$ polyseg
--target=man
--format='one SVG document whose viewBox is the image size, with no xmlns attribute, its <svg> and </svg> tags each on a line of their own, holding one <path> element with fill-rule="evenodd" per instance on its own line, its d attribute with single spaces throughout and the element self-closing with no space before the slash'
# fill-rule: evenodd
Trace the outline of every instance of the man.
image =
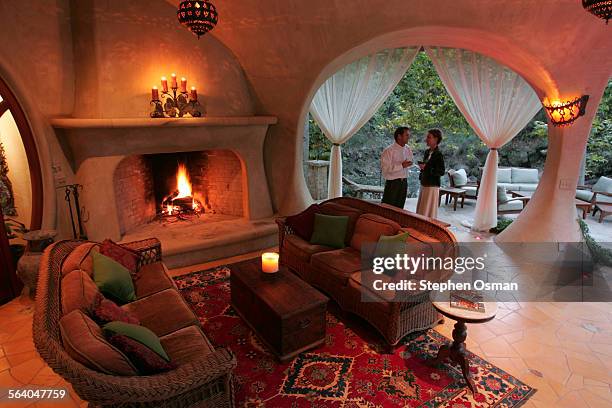
<svg viewBox="0 0 612 408">
<path fill-rule="evenodd" d="M 407 196 L 407 168 L 413 165 L 413 154 L 411 150 L 407 145 L 410 135 L 408 127 L 399 127 L 394 134 L 395 142 L 384 150 L 381 157 L 381 164 L 382 174 L 386 181 L 383 195 L 382 202 L 403 209 Z"/>
</svg>

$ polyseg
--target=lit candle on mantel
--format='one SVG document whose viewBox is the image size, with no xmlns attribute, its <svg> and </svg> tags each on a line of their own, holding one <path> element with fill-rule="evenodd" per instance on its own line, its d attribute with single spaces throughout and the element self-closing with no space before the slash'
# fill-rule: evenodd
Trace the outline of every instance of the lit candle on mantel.
<svg viewBox="0 0 612 408">
<path fill-rule="evenodd" d="M 197 91 L 195 87 L 191 87 L 191 94 L 190 96 L 192 101 L 196 101 L 198 100 Z"/>
<path fill-rule="evenodd" d="M 173 73 L 171 75 L 171 87 L 172 89 L 176 89 L 178 88 L 176 75 L 177 74 Z"/>
<path fill-rule="evenodd" d="M 181 80 L 181 91 L 182 93 L 186 93 L 187 91 L 187 79 L 184 77 L 182 77 Z"/>
<path fill-rule="evenodd" d="M 279 268 L 279 254 L 272 252 L 262 253 L 261 259 L 262 261 L 262 271 L 265 273 L 274 273 L 278 272 Z"/>
<path fill-rule="evenodd" d="M 162 78 L 161 76 L 162 91 L 164 92 L 168 92 L 168 82 L 166 77 L 164 75 Z"/>
<path fill-rule="evenodd" d="M 153 86 L 152 91 L 152 100 L 156 101 L 159 100 L 159 92 L 157 86 Z"/>
</svg>

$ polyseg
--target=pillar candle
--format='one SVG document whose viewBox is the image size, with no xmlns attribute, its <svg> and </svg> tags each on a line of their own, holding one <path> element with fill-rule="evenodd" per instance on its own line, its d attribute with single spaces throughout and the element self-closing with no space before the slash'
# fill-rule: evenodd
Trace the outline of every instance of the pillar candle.
<svg viewBox="0 0 612 408">
<path fill-rule="evenodd" d="M 182 77 L 181 80 L 181 92 L 186 93 L 187 91 L 187 81 L 185 77 Z"/>
<path fill-rule="evenodd" d="M 152 100 L 156 101 L 159 100 L 159 92 L 157 87 L 155 85 L 152 89 Z"/>
<path fill-rule="evenodd" d="M 193 101 L 197 101 L 198 100 L 197 91 L 195 87 L 192 87 L 191 90 L 191 98 Z"/>
<path fill-rule="evenodd" d="M 172 89 L 176 89 L 178 88 L 176 74 L 173 73 L 171 76 L 171 87 Z"/>
<path fill-rule="evenodd" d="M 279 268 L 279 254 L 271 252 L 269 253 L 263 253 L 261 257 L 262 263 L 262 271 L 265 273 L 274 273 L 278 272 Z"/>
<path fill-rule="evenodd" d="M 165 76 L 161 78 L 162 90 L 164 92 L 168 92 L 168 82 L 166 77 Z"/>
</svg>

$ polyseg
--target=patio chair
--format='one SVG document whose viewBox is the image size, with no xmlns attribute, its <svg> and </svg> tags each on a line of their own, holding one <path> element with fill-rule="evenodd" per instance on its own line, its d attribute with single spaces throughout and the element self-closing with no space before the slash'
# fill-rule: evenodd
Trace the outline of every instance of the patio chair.
<svg viewBox="0 0 612 408">
<path fill-rule="evenodd" d="M 451 169 L 447 171 L 447 175 L 449 180 L 449 185 L 454 188 L 458 188 L 466 191 L 465 197 L 469 199 L 477 199 L 479 188 L 479 183 L 475 182 L 470 182 L 468 179 L 467 173 L 465 169 L 453 170 L 455 169 Z"/>
<path fill-rule="evenodd" d="M 526 205 L 529 201 L 530 197 L 523 196 L 510 198 L 507 194 L 506 188 L 502 186 L 497 186 L 497 211 L 498 215 L 515 214 L 522 212 Z"/>
<path fill-rule="evenodd" d="M 577 199 L 591 204 L 593 208 L 592 211 L 594 217 L 600 209 L 597 204 L 607 206 L 612 205 L 612 178 L 602 176 L 593 186 L 578 186 L 576 193 L 576 197 Z"/>
<path fill-rule="evenodd" d="M 346 177 L 343 177 L 343 182 L 347 184 L 351 190 L 355 192 L 356 198 L 363 199 L 366 194 L 370 195 L 374 199 L 381 199 L 384 192 L 384 187 L 381 186 L 367 185 L 360 184 Z"/>
</svg>

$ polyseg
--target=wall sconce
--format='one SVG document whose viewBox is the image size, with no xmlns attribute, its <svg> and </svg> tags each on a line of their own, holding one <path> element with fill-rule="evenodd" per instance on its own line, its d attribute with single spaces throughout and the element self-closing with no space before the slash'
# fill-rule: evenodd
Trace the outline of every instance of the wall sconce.
<svg viewBox="0 0 612 408">
<path fill-rule="evenodd" d="M 589 95 L 585 95 L 568 102 L 556 101 L 549 102 L 547 99 L 543 103 L 545 109 L 553 125 L 559 127 L 564 126 L 568 126 L 574 123 L 577 119 L 585 114 L 587 104 L 589 99 Z"/>
</svg>

